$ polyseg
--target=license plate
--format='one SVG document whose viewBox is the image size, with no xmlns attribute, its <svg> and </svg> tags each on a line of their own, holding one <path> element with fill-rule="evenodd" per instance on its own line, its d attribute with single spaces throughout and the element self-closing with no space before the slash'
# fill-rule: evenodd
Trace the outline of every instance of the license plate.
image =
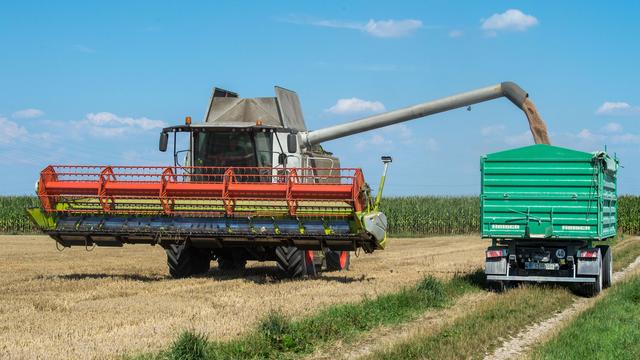
<svg viewBox="0 0 640 360">
<path fill-rule="evenodd" d="M 528 270 L 558 270 L 559 268 L 559 264 L 555 263 L 543 263 L 529 262 L 525 262 L 525 269 Z"/>
</svg>

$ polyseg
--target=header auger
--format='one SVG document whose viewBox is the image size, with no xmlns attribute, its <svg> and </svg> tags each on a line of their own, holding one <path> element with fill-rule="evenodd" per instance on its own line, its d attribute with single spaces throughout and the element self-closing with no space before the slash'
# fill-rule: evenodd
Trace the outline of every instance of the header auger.
<svg viewBox="0 0 640 360">
<path fill-rule="evenodd" d="M 169 134 L 173 134 L 174 166 L 100 166 L 52 165 L 42 171 L 36 188 L 42 207 L 28 210 L 33 220 L 61 246 L 121 246 L 126 243 L 160 244 L 166 251 L 171 276 L 180 277 L 207 272 L 213 259 L 217 260 L 220 270 L 242 269 L 248 260 L 275 260 L 286 274 L 293 277 L 314 275 L 318 269 L 343 270 L 349 266 L 349 252 L 361 249 L 367 252 L 385 248 L 387 219 L 378 209 L 390 157 L 383 157 L 384 170 L 377 196 L 373 197 L 360 169 L 341 168 L 339 160 L 320 146 L 321 142 L 505 96 L 527 113 L 536 142 L 548 142 L 544 123 L 531 120 L 526 92 L 513 83 L 501 84 L 314 131 L 307 131 L 297 93 L 276 86 L 276 97 L 244 99 L 232 92 L 215 88 L 203 122 L 193 125 L 189 116 L 184 124 L 162 129 L 159 145 L 160 151 L 167 151 Z M 189 149 L 178 151 L 176 138 L 180 132 L 188 135 Z M 184 163 L 179 162 L 179 153 L 185 153 Z"/>
</svg>

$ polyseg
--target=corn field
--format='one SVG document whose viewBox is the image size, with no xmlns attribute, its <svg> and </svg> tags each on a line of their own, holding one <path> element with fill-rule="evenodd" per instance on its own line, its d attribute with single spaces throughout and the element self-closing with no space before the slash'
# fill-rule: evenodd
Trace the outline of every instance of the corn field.
<svg viewBox="0 0 640 360">
<path fill-rule="evenodd" d="M 640 196 L 628 196 L 620 196 L 618 199 L 618 225 L 619 231 L 629 234 L 640 234 Z"/>
<path fill-rule="evenodd" d="M 398 197 L 382 199 L 381 210 L 386 214 L 389 224 L 389 233 L 393 236 L 422 236 L 479 233 L 480 219 L 479 198 L 470 196 L 459 197 L 412 196 L 410 197 Z"/>
<path fill-rule="evenodd" d="M 38 230 L 30 221 L 26 213 L 26 208 L 39 206 L 39 202 L 37 198 L 32 196 L 0 196 L 0 233 L 7 233 L 11 234 L 18 233 L 36 233 Z"/>
<path fill-rule="evenodd" d="M 400 237 L 410 237 L 478 233 L 480 224 L 479 203 L 478 197 L 472 196 L 455 197 L 437 196 L 411 196 L 409 197 L 395 197 L 382 199 L 381 209 L 387 216 L 389 223 L 389 232 L 391 236 Z M 37 229 L 30 222 L 24 209 L 39 205 L 37 198 L 30 196 L 9 196 L 0 198 L 0 233 L 16 234 L 21 233 L 36 233 Z M 629 234 L 640 234 L 640 196 L 620 196 L 618 206 L 618 222 L 620 231 Z"/>
</svg>

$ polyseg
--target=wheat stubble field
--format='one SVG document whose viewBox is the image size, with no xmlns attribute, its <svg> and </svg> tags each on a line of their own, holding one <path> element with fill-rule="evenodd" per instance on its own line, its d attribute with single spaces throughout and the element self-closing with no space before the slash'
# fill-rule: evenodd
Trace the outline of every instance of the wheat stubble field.
<svg viewBox="0 0 640 360">
<path fill-rule="evenodd" d="M 326 305 L 355 301 L 396 290 L 403 286 L 413 284 L 429 273 L 442 278 L 451 277 L 455 272 L 468 271 L 481 266 L 487 242 L 476 236 L 437 237 L 422 239 L 392 239 L 387 250 L 352 258 L 352 270 L 345 272 L 326 273 L 317 279 L 305 280 L 279 280 L 274 263 L 251 262 L 245 273 L 223 274 L 213 269 L 207 276 L 188 279 L 174 280 L 167 277 L 164 252 L 160 247 L 134 246 L 113 249 L 97 248 L 91 252 L 76 247 L 58 253 L 52 240 L 45 236 L 24 235 L 0 236 L 0 267 L 2 271 L 0 285 L 0 358 L 37 358 L 56 359 L 79 358 L 112 358 L 123 354 L 162 349 L 183 329 L 206 333 L 210 339 L 226 339 L 235 337 L 252 327 L 270 311 L 277 310 L 294 317 L 309 314 Z"/>
</svg>

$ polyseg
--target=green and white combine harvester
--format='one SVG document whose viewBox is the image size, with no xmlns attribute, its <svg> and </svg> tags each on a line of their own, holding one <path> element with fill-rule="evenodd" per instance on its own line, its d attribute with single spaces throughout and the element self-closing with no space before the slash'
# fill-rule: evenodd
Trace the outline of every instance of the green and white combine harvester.
<svg viewBox="0 0 640 360">
<path fill-rule="evenodd" d="M 220 270 L 243 269 L 247 260 L 276 261 L 280 269 L 291 278 L 314 275 L 320 270 L 341 270 L 349 267 L 350 252 L 360 249 L 369 252 L 385 248 L 387 233 L 387 219 L 378 209 L 390 157 L 383 157 L 384 171 L 375 200 L 360 169 L 341 169 L 339 159 L 321 147 L 323 142 L 502 97 L 506 97 L 529 116 L 527 93 L 514 83 L 504 82 L 499 84 L 313 131 L 307 130 L 297 93 L 279 87 L 275 88 L 276 97 L 260 98 L 240 98 L 237 93 L 215 88 L 202 123 L 193 124 L 188 116 L 184 124 L 163 129 L 160 136 L 159 151 L 167 151 L 169 135 L 173 134 L 174 165 L 157 167 L 52 165 L 42 170 L 37 186 L 41 207 L 28 210 L 33 221 L 62 247 L 121 246 L 126 243 L 161 245 L 166 251 L 170 274 L 174 277 L 184 277 L 209 271 L 211 260 L 217 260 Z M 189 148 L 180 152 L 176 146 L 179 133 L 188 137 Z M 530 119 L 530 124 L 536 143 L 548 143 L 547 139 L 537 137 Z M 180 165 L 181 152 L 185 159 Z"/>
</svg>

